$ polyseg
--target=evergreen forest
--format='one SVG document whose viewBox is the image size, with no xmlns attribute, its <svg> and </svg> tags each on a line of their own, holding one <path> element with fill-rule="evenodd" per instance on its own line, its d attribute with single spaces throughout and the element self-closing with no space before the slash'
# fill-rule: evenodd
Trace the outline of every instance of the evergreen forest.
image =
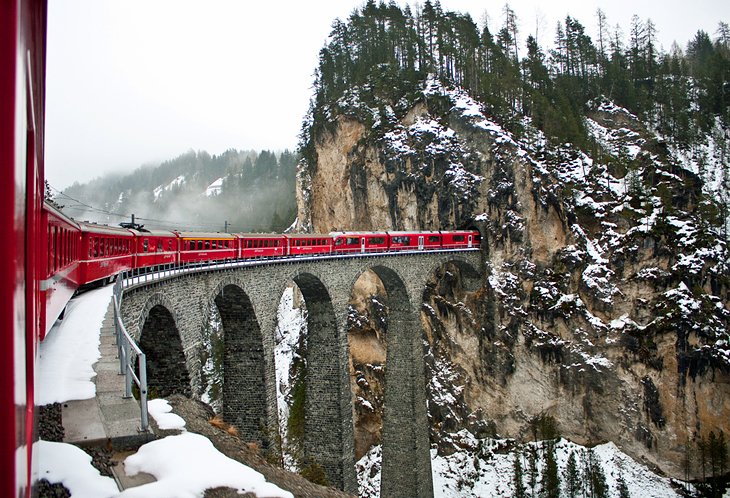
<svg viewBox="0 0 730 498">
<path fill-rule="evenodd" d="M 598 10 L 590 30 L 598 35 L 592 38 L 581 21 L 568 15 L 555 27 L 550 40 L 530 34 L 523 45 L 517 17 L 508 4 L 503 7 L 501 27 L 493 33 L 485 23 L 481 27 L 467 14 L 444 10 L 439 1 L 428 0 L 415 8 L 368 0 L 362 8 L 353 12 L 347 21 L 335 20 L 328 43 L 320 50 L 311 121 L 304 124 L 301 144 L 306 157 L 312 154 L 310 135 L 326 122 L 325 108 L 344 96 L 354 87 L 365 88 L 373 98 L 390 100 L 394 105 L 429 74 L 435 74 L 440 80 L 466 89 L 473 97 L 486 105 L 488 112 L 506 128 L 519 136 L 525 116 L 554 143 L 571 143 L 588 151 L 592 145 L 583 120 L 587 102 L 597 98 L 605 98 L 631 111 L 673 144 L 685 150 L 713 131 L 718 123 L 725 128 L 730 124 L 730 25 L 720 21 L 715 34 L 699 30 L 683 47 L 675 43 L 667 52 L 660 49 L 657 40 L 657 27 L 652 21 L 634 16 L 629 27 L 612 26 L 604 13 Z"/>
</svg>

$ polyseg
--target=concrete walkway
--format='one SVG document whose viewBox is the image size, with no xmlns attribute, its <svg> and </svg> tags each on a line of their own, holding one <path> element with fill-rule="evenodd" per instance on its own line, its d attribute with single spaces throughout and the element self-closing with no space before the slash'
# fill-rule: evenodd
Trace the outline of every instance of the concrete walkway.
<svg viewBox="0 0 730 498">
<path fill-rule="evenodd" d="M 92 399 L 69 401 L 62 404 L 62 417 L 65 433 L 64 442 L 82 446 L 101 446 L 112 450 L 117 454 L 130 450 L 135 450 L 143 444 L 155 438 L 151 431 L 140 432 L 140 406 L 135 398 L 123 398 L 125 377 L 119 374 L 119 365 L 113 320 L 113 302 L 110 303 L 101 328 L 100 360 L 93 366 L 95 371 L 96 397 Z M 124 471 L 117 467 L 114 472 L 121 489 L 137 484 L 124 483 Z"/>
</svg>

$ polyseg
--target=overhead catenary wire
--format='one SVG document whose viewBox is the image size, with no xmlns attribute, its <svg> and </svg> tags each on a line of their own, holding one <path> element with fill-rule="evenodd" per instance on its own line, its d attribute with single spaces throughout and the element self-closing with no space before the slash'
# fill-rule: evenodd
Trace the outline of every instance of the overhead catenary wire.
<svg viewBox="0 0 730 498">
<path fill-rule="evenodd" d="M 135 220 L 156 224 L 158 228 L 165 229 L 182 231 L 189 230 L 214 231 L 220 231 L 225 226 L 225 222 L 207 221 L 201 222 L 183 221 L 165 220 L 135 215 Z M 73 209 L 84 212 L 91 212 L 108 216 L 116 217 L 122 220 L 126 220 L 131 219 L 132 214 L 114 212 L 107 209 L 96 207 L 73 197 L 58 189 L 49 183 L 48 186 L 55 192 L 64 198 L 58 200 L 64 202 L 66 199 L 75 203 L 74 205 L 64 205 L 64 209 Z M 228 222 L 227 226 L 229 232 L 237 232 L 261 230 L 269 231 L 270 225 L 259 225 L 249 224 L 245 226 L 234 225 Z"/>
</svg>

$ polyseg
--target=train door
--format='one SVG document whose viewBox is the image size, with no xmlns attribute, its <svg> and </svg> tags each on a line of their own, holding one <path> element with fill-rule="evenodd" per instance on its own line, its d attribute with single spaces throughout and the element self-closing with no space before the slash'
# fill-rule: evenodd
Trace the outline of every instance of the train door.
<svg viewBox="0 0 730 498">
<path fill-rule="evenodd" d="M 473 236 L 474 235 L 470 234 L 468 236 L 468 248 L 472 248 L 473 240 Z"/>
<path fill-rule="evenodd" d="M 422 251 L 424 248 L 424 236 L 419 236 L 418 239 L 418 249 Z"/>
<path fill-rule="evenodd" d="M 361 253 L 365 253 L 366 245 L 366 241 L 365 237 L 361 237 Z"/>
</svg>

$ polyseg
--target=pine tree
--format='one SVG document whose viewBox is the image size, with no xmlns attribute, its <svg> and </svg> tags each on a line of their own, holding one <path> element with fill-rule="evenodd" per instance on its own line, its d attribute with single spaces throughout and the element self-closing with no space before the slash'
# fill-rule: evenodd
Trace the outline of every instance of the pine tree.
<svg viewBox="0 0 730 498">
<path fill-rule="evenodd" d="M 619 495 L 619 498 L 632 498 L 627 484 L 625 480 L 622 472 L 621 471 L 617 480 L 617 487 Z"/>
<path fill-rule="evenodd" d="M 526 490 L 525 486 L 523 482 L 523 473 L 521 459 L 521 451 L 517 450 L 514 454 L 513 465 L 513 474 L 514 498 L 526 498 Z"/>
<path fill-rule="evenodd" d="M 547 447 L 543 475 L 543 491 L 542 496 L 549 498 L 560 498 L 560 481 L 557 462 L 555 452 L 555 445 L 553 440 L 543 442 Z"/>
<path fill-rule="evenodd" d="M 577 498 L 582 493 L 583 489 L 582 482 L 580 476 L 580 472 L 577 467 L 576 457 L 574 451 L 571 450 L 566 467 L 565 476 L 566 490 L 569 498 Z"/>
<path fill-rule="evenodd" d="M 588 451 L 588 467 L 587 471 L 588 483 L 588 488 L 590 491 L 591 498 L 608 498 L 608 488 L 601 463 L 595 457 L 592 449 Z"/>
<path fill-rule="evenodd" d="M 527 449 L 528 453 L 528 473 L 529 483 L 531 494 L 533 498 L 536 496 L 537 490 L 537 449 L 534 443 L 529 445 Z"/>
</svg>

